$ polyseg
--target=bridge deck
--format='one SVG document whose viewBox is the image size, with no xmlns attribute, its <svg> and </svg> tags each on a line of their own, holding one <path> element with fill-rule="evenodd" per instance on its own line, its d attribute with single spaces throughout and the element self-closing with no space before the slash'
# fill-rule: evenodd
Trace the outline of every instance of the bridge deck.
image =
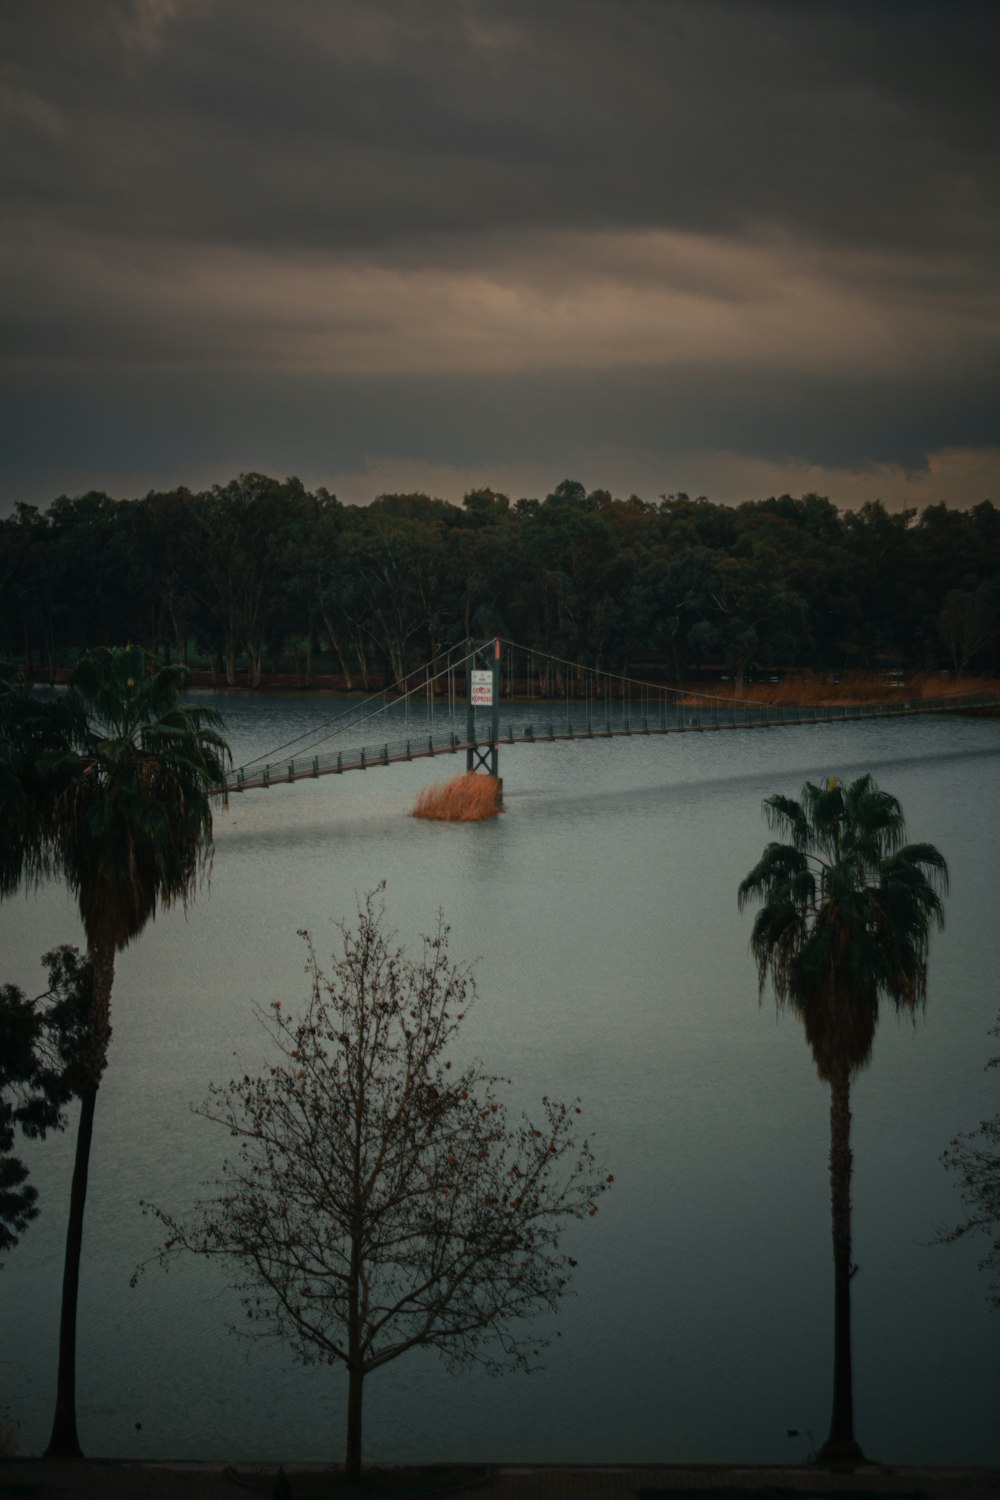
<svg viewBox="0 0 1000 1500">
<path fill-rule="evenodd" d="M 1000 700 L 995 694 L 864 705 L 840 708 L 818 707 L 754 708 L 734 704 L 730 710 L 720 707 L 680 706 L 674 722 L 600 723 L 575 724 L 571 721 L 537 720 L 519 727 L 509 722 L 498 743 L 505 745 L 623 738 L 753 728 L 771 728 L 807 724 L 852 722 L 885 717 L 913 717 L 927 714 L 964 712 L 996 706 Z M 401 763 L 486 748 L 488 741 L 482 738 L 467 739 L 450 730 L 447 734 L 412 736 L 406 739 L 373 744 L 323 756 L 278 761 L 250 771 L 236 770 L 227 780 L 226 791 L 243 791 Z"/>
</svg>

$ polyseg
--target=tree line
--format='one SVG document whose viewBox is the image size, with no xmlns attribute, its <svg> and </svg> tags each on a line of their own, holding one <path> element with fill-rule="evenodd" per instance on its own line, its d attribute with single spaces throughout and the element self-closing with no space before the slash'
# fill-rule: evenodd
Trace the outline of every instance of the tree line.
<svg viewBox="0 0 1000 1500">
<path fill-rule="evenodd" d="M 843 514 L 822 495 L 778 496 L 733 507 L 675 493 L 650 502 L 565 480 L 543 499 L 512 499 L 490 488 L 470 491 L 459 506 L 420 493 L 379 495 L 369 506 L 345 505 L 326 490 L 250 472 L 198 494 L 183 488 L 120 501 L 99 492 L 55 499 L 45 511 L 22 503 L 0 522 L 0 656 L 43 676 L 91 647 L 136 641 L 159 662 L 208 662 L 228 684 L 259 685 L 266 671 L 293 672 L 306 684 L 320 668 L 339 674 L 348 690 L 396 680 L 463 637 L 498 635 L 584 664 L 617 671 L 652 666 L 675 680 L 708 667 L 742 677 L 770 669 L 870 669 L 881 664 L 996 673 L 1000 667 L 1000 511 L 988 500 L 964 512 L 942 504 L 890 513 L 878 500 Z"/>
</svg>

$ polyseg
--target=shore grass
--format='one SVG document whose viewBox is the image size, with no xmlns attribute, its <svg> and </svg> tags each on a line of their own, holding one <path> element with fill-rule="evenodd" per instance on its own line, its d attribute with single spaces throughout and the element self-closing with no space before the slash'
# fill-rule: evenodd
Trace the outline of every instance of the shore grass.
<svg viewBox="0 0 1000 1500">
<path fill-rule="evenodd" d="M 871 703 L 918 701 L 962 696 L 978 693 L 1000 692 L 1000 679 L 976 677 L 962 677 L 944 673 L 885 673 L 859 672 L 817 673 L 786 673 L 780 682 L 760 681 L 751 683 L 721 682 L 709 690 L 690 687 L 691 694 L 706 693 L 710 697 L 754 704 L 777 706 L 852 706 Z"/>
</svg>

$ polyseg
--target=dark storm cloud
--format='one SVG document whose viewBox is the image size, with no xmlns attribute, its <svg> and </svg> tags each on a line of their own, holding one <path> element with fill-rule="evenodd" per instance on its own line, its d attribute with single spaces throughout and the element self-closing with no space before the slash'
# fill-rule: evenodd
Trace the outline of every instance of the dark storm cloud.
<svg viewBox="0 0 1000 1500">
<path fill-rule="evenodd" d="M 157 5 L 66 0 L 17 10 L 8 34 L 9 195 L 42 218 L 135 237 L 223 240 L 262 246 L 396 245 L 422 233 L 508 228 L 654 226 L 727 234 L 760 223 L 861 243 L 980 245 L 984 228 L 992 237 L 997 160 L 997 105 L 988 74 L 1000 29 L 987 5 L 758 4 L 751 0 L 553 0 L 498 4 L 395 0 L 183 0 Z"/>
<path fill-rule="evenodd" d="M 990 393 L 1000 372 L 997 92 L 991 75 L 1000 35 L 997 7 L 970 3 L 867 4 L 817 0 L 207 0 L 42 0 L 3 8 L 0 123 L 6 230 L 0 250 L 0 335 L 9 427 L 1 505 L 128 474 L 137 487 L 220 478 L 247 466 L 322 476 L 395 462 L 470 468 L 533 461 L 578 468 L 605 453 L 642 454 L 650 484 L 667 486 L 677 453 L 744 455 L 748 461 L 921 471 L 936 452 L 997 448 Z"/>
<path fill-rule="evenodd" d="M 60 450 L 52 475 L 63 461 L 93 475 L 126 472 L 168 473 L 178 434 L 183 432 L 189 467 L 172 481 L 191 483 L 192 471 L 207 471 L 222 481 L 240 468 L 282 473 L 292 470 L 314 482 L 331 475 L 331 454 L 342 469 L 361 472 L 373 457 L 432 464 L 445 448 L 455 467 L 487 466 L 498 476 L 513 452 L 548 466 L 558 479 L 571 461 L 595 483 L 618 487 L 602 456 L 602 434 L 614 433 L 618 445 L 648 453 L 719 449 L 777 462 L 813 462 L 830 468 L 891 463 L 908 472 L 922 469 L 928 448 L 984 446 L 996 439 L 995 402 L 987 385 L 973 401 L 960 389 L 944 400 L 939 382 L 917 375 L 904 384 L 876 379 L 721 376 L 712 368 L 670 373 L 644 370 L 618 371 L 612 381 L 597 373 L 564 377 L 559 383 L 538 377 L 339 378 L 243 373 L 221 382 L 162 372 L 139 385 L 125 373 L 108 373 L 85 383 L 68 378 L 44 383 L 44 405 L 30 381 L 4 390 L 0 440 L 12 474 L 20 471 L 58 435 Z M 673 488 L 675 466 L 667 458 L 649 476 L 652 487 Z"/>
</svg>

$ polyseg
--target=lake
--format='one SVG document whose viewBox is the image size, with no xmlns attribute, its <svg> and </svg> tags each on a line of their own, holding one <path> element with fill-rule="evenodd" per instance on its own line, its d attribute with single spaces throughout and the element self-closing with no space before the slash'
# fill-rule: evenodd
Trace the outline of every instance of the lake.
<svg viewBox="0 0 1000 1500">
<path fill-rule="evenodd" d="M 989 1309 L 975 1244 L 932 1246 L 935 1231 L 962 1216 L 959 1193 L 938 1159 L 952 1136 L 997 1111 L 998 1072 L 985 1073 L 1000 997 L 1000 924 L 997 920 L 1000 721 L 924 718 L 500 748 L 506 812 L 496 823 L 446 826 L 409 817 L 418 789 L 464 767 L 448 757 L 246 793 L 218 812 L 212 881 L 187 911 L 161 915 L 118 961 L 109 1067 L 98 1101 L 85 1236 L 80 1318 L 79 1415 L 83 1448 L 93 1456 L 340 1459 L 346 1385 L 339 1370 L 296 1366 L 282 1346 L 245 1343 L 225 1331 L 239 1310 L 219 1269 L 193 1261 L 128 1283 L 158 1239 L 139 1198 L 182 1212 L 219 1167 L 229 1137 L 191 1112 L 210 1084 L 259 1065 L 268 1054 L 253 1006 L 305 1000 L 303 926 L 326 955 L 364 893 L 385 878 L 390 925 L 410 944 L 445 912 L 456 958 L 475 960 L 479 994 L 462 1046 L 506 1078 L 515 1107 L 580 1095 L 599 1162 L 616 1178 L 597 1215 L 563 1240 L 580 1263 L 541 1371 L 492 1378 L 472 1368 L 451 1375 L 434 1357 L 411 1353 L 366 1383 L 366 1454 L 388 1461 L 481 1459 L 539 1461 L 797 1461 L 827 1434 L 831 1361 L 832 1283 L 827 1177 L 828 1103 L 796 1019 L 759 1000 L 748 940 L 752 915 L 736 913 L 736 888 L 768 840 L 760 803 L 771 791 L 797 795 L 804 779 L 870 772 L 902 801 L 912 839 L 936 843 L 952 869 L 946 931 L 933 937 L 927 1010 L 914 1024 L 883 1015 L 872 1065 L 854 1087 L 855 1384 L 857 1437 L 872 1458 L 938 1464 L 999 1463 L 1000 1321 Z M 0 1405 L 19 1426 L 22 1452 L 44 1447 L 51 1417 L 62 1244 L 73 1140 L 68 1132 L 28 1152 L 44 1210 L 0 1272 Z M 1 980 L 41 990 L 40 953 L 60 942 L 82 942 L 73 904 L 59 887 L 0 905 Z M 247 697 L 218 699 L 239 759 L 261 752 L 331 714 L 330 699 Z"/>
</svg>

